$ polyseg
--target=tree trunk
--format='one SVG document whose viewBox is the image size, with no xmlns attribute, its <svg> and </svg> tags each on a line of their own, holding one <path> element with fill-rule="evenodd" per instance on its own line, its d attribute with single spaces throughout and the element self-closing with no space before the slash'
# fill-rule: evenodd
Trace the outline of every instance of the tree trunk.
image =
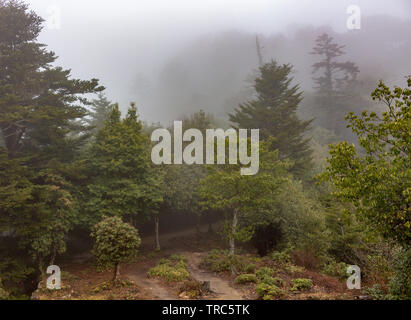
<svg viewBox="0 0 411 320">
<path fill-rule="evenodd" d="M 155 244 L 156 250 L 160 250 L 159 232 L 159 217 L 157 214 L 154 219 L 155 225 Z"/>
<path fill-rule="evenodd" d="M 120 275 L 120 265 L 118 262 L 115 266 L 113 281 L 113 283 L 116 283 L 118 279 L 118 278 Z"/>
<path fill-rule="evenodd" d="M 238 221 L 238 211 L 239 210 L 235 209 L 233 215 L 231 230 L 231 234 L 229 240 L 229 255 L 234 255 L 235 251 L 235 240 L 234 236 L 236 232 L 236 229 Z"/>
</svg>

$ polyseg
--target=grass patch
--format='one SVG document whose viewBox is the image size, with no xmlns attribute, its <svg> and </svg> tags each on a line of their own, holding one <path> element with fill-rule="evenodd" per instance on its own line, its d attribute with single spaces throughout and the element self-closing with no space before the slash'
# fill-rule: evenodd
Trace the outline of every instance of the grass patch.
<svg viewBox="0 0 411 320">
<path fill-rule="evenodd" d="M 172 255 L 168 259 L 162 258 L 156 266 L 152 268 L 148 271 L 147 276 L 151 278 L 159 278 L 164 280 L 168 282 L 180 282 L 185 280 L 189 278 L 189 273 L 186 267 L 186 259 L 184 256 Z"/>
</svg>

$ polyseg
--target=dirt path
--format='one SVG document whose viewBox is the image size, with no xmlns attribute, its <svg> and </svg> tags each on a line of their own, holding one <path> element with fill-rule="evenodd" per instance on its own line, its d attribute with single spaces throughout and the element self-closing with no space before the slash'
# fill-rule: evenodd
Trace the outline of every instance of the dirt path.
<svg viewBox="0 0 411 320">
<path fill-rule="evenodd" d="M 188 270 L 193 278 L 199 281 L 210 281 L 211 291 L 216 294 L 215 300 L 242 300 L 244 299 L 242 295 L 239 291 L 234 288 L 230 286 L 229 282 L 225 279 L 219 277 L 210 272 L 204 271 L 199 268 L 200 263 L 205 253 L 193 252 L 183 252 L 182 254 L 187 257 L 188 262 L 187 265 Z"/>
<path fill-rule="evenodd" d="M 158 280 L 154 279 L 147 278 L 147 272 L 149 267 L 145 268 L 140 268 L 132 270 L 128 270 L 125 274 L 128 278 L 134 282 L 138 286 L 144 290 L 147 294 L 147 298 L 151 298 L 157 300 L 174 300 L 179 298 L 173 293 L 169 291 L 171 290 L 163 286 Z"/>
</svg>

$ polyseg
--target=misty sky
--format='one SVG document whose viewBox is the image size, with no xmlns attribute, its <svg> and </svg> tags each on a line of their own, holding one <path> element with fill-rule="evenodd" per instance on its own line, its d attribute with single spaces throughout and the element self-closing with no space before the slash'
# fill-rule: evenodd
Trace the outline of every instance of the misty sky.
<svg viewBox="0 0 411 320">
<path fill-rule="evenodd" d="M 120 103 L 123 111 L 128 102 L 136 99 L 130 91 L 132 81 L 136 75 L 142 73 L 154 78 L 168 60 L 174 56 L 198 36 L 217 34 L 225 31 L 236 30 L 268 36 L 280 32 L 287 33 L 289 27 L 311 25 L 316 26 L 329 25 L 338 32 L 349 32 L 346 27 L 347 7 L 353 3 L 361 8 L 362 16 L 389 15 L 403 19 L 411 19 L 411 0 L 334 0 L 210 0 L 206 1 L 188 0 L 69 0 L 29 0 L 28 2 L 33 10 L 46 19 L 50 14 L 49 8 L 58 7 L 61 14 L 61 28 L 56 30 L 45 27 L 39 39 L 59 56 L 57 64 L 71 69 L 74 76 L 85 79 L 93 77 L 99 78 L 106 87 L 109 98 Z M 154 120 L 157 115 L 146 106 L 138 106 L 143 119 Z"/>
</svg>

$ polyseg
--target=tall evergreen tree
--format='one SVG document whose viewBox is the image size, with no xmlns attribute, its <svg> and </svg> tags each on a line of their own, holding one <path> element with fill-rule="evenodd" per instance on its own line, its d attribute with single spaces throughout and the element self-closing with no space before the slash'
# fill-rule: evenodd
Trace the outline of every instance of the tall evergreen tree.
<svg viewBox="0 0 411 320">
<path fill-rule="evenodd" d="M 108 100 L 106 96 L 102 93 L 98 93 L 97 99 L 93 99 L 91 102 L 91 113 L 90 111 L 91 118 L 88 122 L 89 125 L 93 127 L 93 131 L 96 133 L 100 130 L 104 123 L 107 119 L 109 113 L 112 106 L 112 102 Z"/>
<path fill-rule="evenodd" d="M 339 45 L 327 34 L 323 34 L 316 39 L 315 45 L 311 54 L 321 56 L 322 60 L 313 64 L 313 75 L 322 72 L 321 75 L 313 78 L 317 92 L 316 95 L 316 100 L 318 107 L 318 115 L 321 126 L 333 131 L 340 135 L 346 133 L 344 120 L 345 114 L 354 110 L 350 109 L 360 101 L 353 101 L 354 96 L 359 94 L 357 77 L 359 73 L 359 68 L 355 63 L 348 61 L 342 62 L 338 59 L 345 54 L 344 49 L 345 45 Z"/>
<path fill-rule="evenodd" d="M 91 182 L 88 186 L 88 190 L 86 210 L 88 214 L 89 226 L 100 220 L 102 216 L 118 216 L 126 218 L 133 224 L 138 220 L 142 221 L 155 212 L 162 201 L 162 195 L 159 178 L 151 163 L 149 148 L 150 144 L 148 138 L 142 131 L 142 125 L 137 116 L 137 110 L 134 104 L 131 105 L 125 118 L 121 120 L 121 115 L 117 103 L 112 108 L 105 123 L 98 133 L 91 147 L 88 158 L 88 168 Z"/>
<path fill-rule="evenodd" d="M 0 231 L 7 231 L 14 245 L 8 248 L 14 251 L 16 247 L 23 248 L 27 256 L 32 256 L 43 273 L 46 263 L 53 263 L 55 255 L 65 250 L 65 236 L 75 220 L 78 207 L 72 193 L 73 188 L 71 181 L 78 173 L 79 166 L 76 161 L 79 149 L 86 138 L 87 128 L 79 122 L 87 113 L 85 106 L 89 103 L 84 94 L 97 93 L 105 88 L 98 86 L 98 80 L 84 81 L 70 78 L 70 71 L 52 65 L 57 59 L 54 53 L 47 50 L 45 45 L 37 42 L 37 38 L 42 29 L 43 19 L 28 9 L 27 5 L 19 0 L 0 1 L 0 132 L 3 142 L 0 152 Z"/>
<path fill-rule="evenodd" d="M 239 128 L 256 129 L 260 129 L 260 136 L 263 140 L 271 137 L 275 138 L 272 148 L 279 150 L 279 155 L 280 159 L 290 158 L 294 163 L 291 170 L 298 175 L 302 175 L 311 165 L 311 151 L 309 147 L 309 139 L 305 138 L 304 135 L 308 129 L 311 121 L 303 121 L 297 118 L 296 111 L 302 99 L 302 92 L 300 92 L 298 85 L 290 85 L 293 79 L 289 76 L 292 71 L 292 66 L 288 64 L 282 65 L 278 65 L 276 61 L 271 61 L 260 68 L 261 75 L 255 79 L 255 88 L 257 95 L 255 99 L 240 105 L 235 109 L 234 113 L 229 115 L 230 121 L 234 123 Z"/>
</svg>

